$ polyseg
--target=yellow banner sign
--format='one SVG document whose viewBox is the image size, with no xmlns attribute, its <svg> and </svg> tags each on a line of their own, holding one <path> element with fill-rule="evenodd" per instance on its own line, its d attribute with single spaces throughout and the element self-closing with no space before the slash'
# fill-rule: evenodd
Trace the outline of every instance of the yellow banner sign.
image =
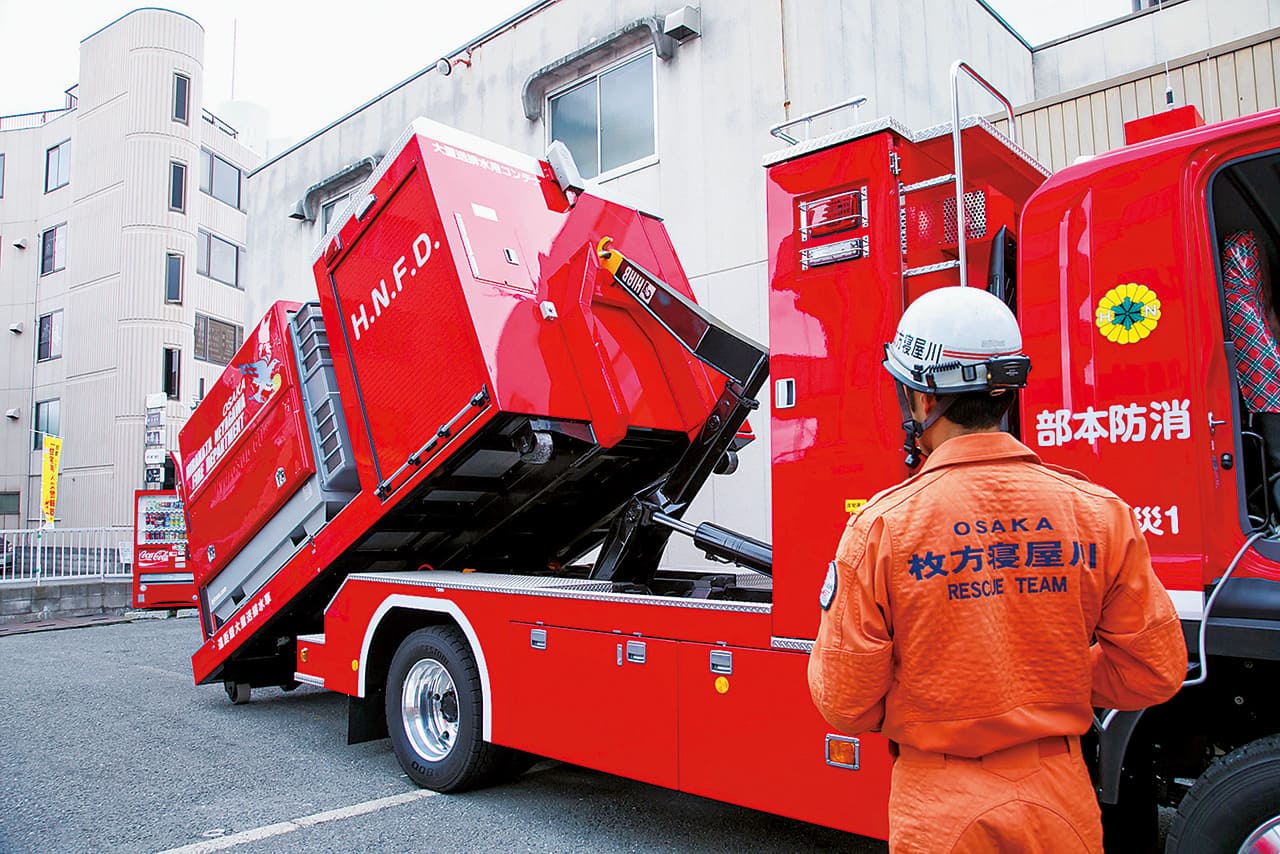
<svg viewBox="0 0 1280 854">
<path fill-rule="evenodd" d="M 57 494 L 57 481 L 63 440 L 59 437 L 47 435 L 43 436 L 43 458 L 41 478 L 41 501 L 42 511 L 46 522 L 50 525 L 54 523 Z"/>
</svg>

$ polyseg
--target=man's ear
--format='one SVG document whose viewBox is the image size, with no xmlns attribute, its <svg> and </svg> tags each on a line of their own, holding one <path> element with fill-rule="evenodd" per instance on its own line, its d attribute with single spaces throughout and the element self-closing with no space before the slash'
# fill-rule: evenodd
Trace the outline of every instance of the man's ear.
<svg viewBox="0 0 1280 854">
<path fill-rule="evenodd" d="M 919 416 L 917 420 L 923 423 L 936 406 L 938 401 L 937 396 L 928 394 L 912 389 L 908 389 L 909 399 L 912 407 L 913 413 Z"/>
</svg>

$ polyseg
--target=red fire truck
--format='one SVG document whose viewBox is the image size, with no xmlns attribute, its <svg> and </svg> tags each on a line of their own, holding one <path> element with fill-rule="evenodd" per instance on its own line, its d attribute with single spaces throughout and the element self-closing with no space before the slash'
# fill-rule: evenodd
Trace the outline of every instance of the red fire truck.
<svg viewBox="0 0 1280 854">
<path fill-rule="evenodd" d="M 1194 665 L 1186 687 L 1170 704 L 1138 714 L 1100 710 L 1091 747 L 1111 845 L 1154 835 L 1158 805 L 1177 806 L 1169 850 L 1267 850 L 1280 833 L 1280 712 L 1266 696 L 1280 672 L 1280 541 L 1272 466 L 1237 389 L 1233 332 L 1225 326 L 1223 246 L 1231 235 L 1251 234 L 1259 272 L 1280 262 L 1280 111 L 1201 127 L 1183 112 L 1146 121 L 1134 138 L 1186 126 L 1050 174 L 989 123 L 976 116 L 918 132 L 886 118 L 793 145 L 766 159 L 771 353 L 698 307 L 661 220 L 588 192 L 564 150 L 537 159 L 421 119 L 391 149 L 314 257 L 317 302 L 275 304 L 182 431 L 179 473 L 204 640 L 192 659 L 196 683 L 222 683 L 233 703 L 247 702 L 254 687 L 312 684 L 350 696 L 349 742 L 387 737 L 412 780 L 443 792 L 481 786 L 517 773 L 538 755 L 795 818 L 884 838 L 890 758 L 882 737 L 834 734 L 810 704 L 805 676 L 823 574 L 848 515 L 875 492 L 906 477 L 894 389 L 878 363 L 905 305 L 925 290 L 961 282 L 990 289 L 1016 309 L 1035 371 L 1009 428 L 1049 460 L 1083 471 L 1134 504 L 1160 574 L 1182 614 Z M 769 374 L 774 545 L 683 516 L 709 476 L 732 473 Z M 712 562 L 700 570 L 666 568 L 659 561 L 672 534 L 689 537 Z M 1053 594 L 1054 563 L 1002 568 Z"/>
</svg>

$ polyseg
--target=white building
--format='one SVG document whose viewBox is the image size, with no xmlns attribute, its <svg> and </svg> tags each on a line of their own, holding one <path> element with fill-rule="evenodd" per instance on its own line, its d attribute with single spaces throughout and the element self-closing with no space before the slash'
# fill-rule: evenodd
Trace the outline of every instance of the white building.
<svg viewBox="0 0 1280 854">
<path fill-rule="evenodd" d="M 315 298 L 309 259 L 333 215 L 413 117 L 423 115 L 539 157 L 553 137 L 567 141 L 583 169 L 603 190 L 663 216 L 700 302 L 742 331 L 767 342 L 767 273 L 762 156 L 783 145 L 767 133 L 771 125 L 862 95 L 862 119 L 888 114 L 918 129 L 949 120 L 949 63 L 964 58 L 1011 99 L 1022 145 L 1051 169 L 1123 143 L 1123 122 L 1165 108 L 1167 84 L 1175 104 L 1193 103 L 1209 121 L 1277 106 L 1280 1 L 1232 1 L 1229 14 L 1210 0 L 1173 0 L 1040 47 L 1032 47 L 981 0 L 928 0 L 906 3 L 871 0 L 786 0 L 776 3 L 705 0 L 694 10 L 675 0 L 546 0 L 538 2 L 249 173 L 250 243 L 274 248 L 248 259 L 251 282 L 272 284 L 249 292 L 251 318 L 277 298 Z M 770 536 L 767 408 L 753 419 L 760 442 L 743 454 L 743 466 L 732 479 L 713 478 L 689 518 L 712 518 L 748 533 Z M 995 113 L 997 104 L 984 96 L 965 94 L 961 112 Z M 814 135 L 853 122 L 848 110 L 813 123 Z"/>
<path fill-rule="evenodd" d="M 39 517 L 41 439 L 44 431 L 64 438 L 57 516 L 60 527 L 130 524 L 133 491 L 144 484 L 144 407 L 148 394 L 164 396 L 163 449 L 176 449 L 176 433 L 205 384 L 218 376 L 244 332 L 247 235 L 245 172 L 258 162 L 230 127 L 202 107 L 204 28 L 185 15 L 154 9 L 133 11 L 81 41 L 80 82 L 69 91 L 65 108 L 0 120 L 0 412 L 0 528 L 32 526 Z"/>
</svg>

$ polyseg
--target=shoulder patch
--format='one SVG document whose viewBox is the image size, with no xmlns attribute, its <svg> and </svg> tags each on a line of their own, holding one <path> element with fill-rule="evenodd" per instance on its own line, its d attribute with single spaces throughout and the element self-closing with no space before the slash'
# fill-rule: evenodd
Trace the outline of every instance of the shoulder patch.
<svg viewBox="0 0 1280 854">
<path fill-rule="evenodd" d="M 833 559 L 829 564 L 826 576 L 820 592 L 820 606 L 824 611 L 829 609 L 834 600 L 837 588 L 837 570 L 836 563 Z"/>
</svg>

